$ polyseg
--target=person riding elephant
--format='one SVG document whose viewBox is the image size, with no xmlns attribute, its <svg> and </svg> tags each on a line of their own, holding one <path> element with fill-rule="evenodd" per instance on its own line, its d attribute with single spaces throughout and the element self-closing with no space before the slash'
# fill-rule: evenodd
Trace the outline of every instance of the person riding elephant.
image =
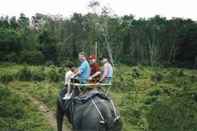
<svg viewBox="0 0 197 131">
<path fill-rule="evenodd" d="M 90 55 L 88 59 L 90 64 L 91 69 L 90 78 L 89 76 L 90 83 L 97 83 L 100 79 L 100 75 L 101 73 L 99 65 L 96 61 L 96 56 L 94 55 Z"/>
<path fill-rule="evenodd" d="M 106 57 L 102 57 L 101 60 L 101 61 L 103 64 L 103 72 L 101 78 L 99 82 L 109 84 L 113 83 L 112 82 L 113 72 L 113 68 L 112 65 Z"/>
<path fill-rule="evenodd" d="M 78 67 L 78 71 L 75 73 L 74 74 L 72 77 L 72 78 L 76 78 L 81 84 L 86 84 L 88 81 L 88 79 L 90 75 L 90 66 L 86 58 L 86 56 L 84 52 L 80 52 L 79 55 L 79 59 L 81 63 L 79 69 Z"/>
<path fill-rule="evenodd" d="M 65 78 L 64 87 L 67 88 L 67 92 L 63 98 L 64 99 L 69 99 L 70 98 L 72 94 L 72 91 L 71 86 L 72 88 L 71 83 L 71 79 L 74 74 L 76 70 L 76 69 L 73 64 L 74 63 L 69 63 L 67 66 L 68 70 L 65 74 Z"/>
</svg>

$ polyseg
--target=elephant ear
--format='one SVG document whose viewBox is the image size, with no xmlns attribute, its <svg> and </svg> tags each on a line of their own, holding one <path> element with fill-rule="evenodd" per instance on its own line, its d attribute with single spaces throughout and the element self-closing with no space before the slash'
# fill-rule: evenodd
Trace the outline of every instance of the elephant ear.
<svg viewBox="0 0 197 131">
<path fill-rule="evenodd" d="M 62 99 L 65 95 L 67 91 L 65 87 L 64 89 L 60 91 L 59 95 L 58 100 L 60 103 L 60 105 L 65 112 L 67 108 L 68 110 L 70 103 L 71 105 L 72 99 L 64 100 Z"/>
<path fill-rule="evenodd" d="M 65 111 L 70 108 L 70 106 L 72 103 L 72 99 L 67 99 L 69 100 L 63 100 L 64 102 L 63 103 L 63 107 L 64 111 Z"/>
</svg>

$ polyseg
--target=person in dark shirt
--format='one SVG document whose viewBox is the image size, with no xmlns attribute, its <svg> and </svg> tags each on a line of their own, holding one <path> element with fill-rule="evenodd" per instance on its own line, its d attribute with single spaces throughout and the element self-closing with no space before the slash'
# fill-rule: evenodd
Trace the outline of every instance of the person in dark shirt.
<svg viewBox="0 0 197 131">
<path fill-rule="evenodd" d="M 88 59 L 89 61 L 91 70 L 90 73 L 90 78 L 89 76 L 90 83 L 96 83 L 100 80 L 100 76 L 101 72 L 100 69 L 99 64 L 96 63 L 96 56 L 95 55 L 91 55 L 91 57 L 90 55 Z"/>
</svg>

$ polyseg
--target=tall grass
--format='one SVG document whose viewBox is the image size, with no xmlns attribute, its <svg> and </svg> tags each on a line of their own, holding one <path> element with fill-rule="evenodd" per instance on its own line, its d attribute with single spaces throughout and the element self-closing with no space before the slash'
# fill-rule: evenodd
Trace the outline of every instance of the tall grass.
<svg viewBox="0 0 197 131">
<path fill-rule="evenodd" d="M 43 115 L 38 111 L 36 107 L 31 104 L 31 103 L 27 98 L 27 97 L 16 94 L 16 93 L 9 90 L 6 85 L 0 84 L 0 130 L 3 131 L 27 131 L 52 131 L 52 128 L 48 125 L 44 119 Z"/>
<path fill-rule="evenodd" d="M 111 89 L 111 93 L 112 97 L 117 105 L 124 123 L 124 131 L 196 131 L 197 129 L 196 125 L 197 119 L 197 71 L 195 70 L 182 69 L 172 68 L 165 68 L 147 67 L 139 66 L 131 67 L 123 65 L 116 67 L 113 80 L 113 85 Z M 56 99 L 58 93 L 63 87 L 63 81 L 65 69 L 53 66 L 46 67 L 40 66 L 37 67 L 33 66 L 21 66 L 14 74 L 15 78 L 5 78 L 9 81 L 15 80 L 21 80 L 9 83 L 8 85 L 21 91 L 25 93 L 25 92 L 34 96 L 46 103 L 50 108 L 55 109 Z M 6 74 L 7 77 L 10 72 Z"/>
<path fill-rule="evenodd" d="M 10 66 L 11 70 L 14 70 L 11 68 L 15 68 L 15 71 L 9 71 L 9 69 L 5 70 L 0 69 L 0 82 L 7 83 L 14 80 L 27 81 L 43 81 L 45 80 L 53 82 L 57 82 L 64 79 L 64 77 L 65 69 L 63 68 L 53 66 L 53 65 L 48 67 L 40 66 L 37 67 L 33 66 L 29 66 L 25 65 L 23 66 L 17 67 L 13 66 L 15 67 Z"/>
</svg>

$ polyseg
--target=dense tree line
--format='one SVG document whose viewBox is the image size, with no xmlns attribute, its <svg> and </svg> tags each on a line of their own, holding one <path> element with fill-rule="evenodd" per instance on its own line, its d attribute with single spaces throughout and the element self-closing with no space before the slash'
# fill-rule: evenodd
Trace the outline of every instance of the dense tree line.
<svg viewBox="0 0 197 131">
<path fill-rule="evenodd" d="M 78 52 L 84 51 L 88 54 L 95 53 L 95 46 L 97 42 L 97 48 L 98 56 L 113 54 L 114 63 L 135 64 L 141 64 L 155 66 L 161 65 L 168 66 L 174 66 L 196 68 L 197 66 L 197 23 L 189 19 L 174 18 L 170 19 L 166 19 L 165 17 L 157 16 L 147 19 L 142 18 L 138 19 L 131 15 L 120 16 L 112 15 L 108 15 L 105 11 L 100 14 L 94 13 L 89 13 L 85 15 L 75 13 L 69 18 L 64 18 L 60 16 L 53 16 L 40 14 L 38 13 L 30 18 L 27 17 L 22 13 L 19 18 L 13 17 L 0 17 L 0 62 L 26 63 L 31 64 L 54 64 L 59 65 L 67 63 L 69 61 L 76 61 Z"/>
</svg>

